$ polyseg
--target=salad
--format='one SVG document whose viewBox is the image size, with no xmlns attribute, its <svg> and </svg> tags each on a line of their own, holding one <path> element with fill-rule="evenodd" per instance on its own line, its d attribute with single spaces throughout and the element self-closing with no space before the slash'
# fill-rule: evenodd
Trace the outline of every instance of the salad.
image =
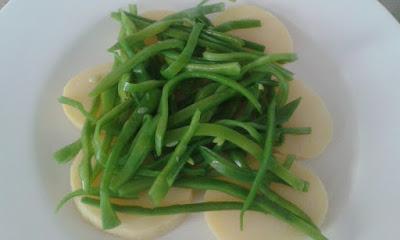
<svg viewBox="0 0 400 240">
<path fill-rule="evenodd" d="M 79 139 L 55 152 L 54 157 L 60 165 L 72 162 L 70 171 L 72 191 L 62 199 L 57 210 L 72 198 L 83 217 L 102 230 L 129 239 L 151 239 L 161 236 L 184 221 L 186 214 L 204 212 L 207 223 L 218 239 L 313 239 L 318 240 L 327 239 L 320 230 L 328 208 L 327 194 L 321 181 L 311 170 L 302 165 L 301 161 L 319 156 L 329 143 L 332 135 L 332 120 L 321 98 L 301 81 L 294 79 L 294 75 L 285 65 L 298 60 L 293 50 L 293 42 L 285 26 L 269 12 L 256 6 L 244 5 L 225 9 L 225 3 L 208 4 L 205 0 L 192 8 L 177 12 L 155 11 L 139 14 L 136 5 L 129 5 L 129 9 L 112 12 L 111 16 L 120 26 L 120 32 L 116 43 L 107 50 L 115 57 L 113 63 L 101 65 L 80 73 L 68 82 L 59 101 L 63 106 L 65 114 L 80 131 Z M 194 199 L 194 193 L 201 196 Z"/>
</svg>

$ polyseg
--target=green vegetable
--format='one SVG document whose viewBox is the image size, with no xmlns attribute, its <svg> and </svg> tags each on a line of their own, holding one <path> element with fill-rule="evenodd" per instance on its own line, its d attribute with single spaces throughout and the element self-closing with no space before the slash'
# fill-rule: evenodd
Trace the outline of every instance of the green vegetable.
<svg viewBox="0 0 400 240">
<path fill-rule="evenodd" d="M 149 208 L 145 208 L 140 206 L 136 206 L 128 205 L 130 206 L 123 205 L 113 204 L 113 208 L 118 212 L 135 215 L 152 216 L 172 215 L 176 214 L 189 213 L 203 212 L 212 211 L 237 210 L 241 208 L 242 204 L 241 202 L 206 202 L 202 203 L 198 203 L 182 204 L 172 205 L 161 207 Z M 89 206 L 99 207 L 99 201 L 92 198 L 84 197 L 81 201 L 86 204 L 91 205 Z M 256 207 L 252 207 L 250 210 L 256 211 L 265 213 L 264 211 Z"/>
<path fill-rule="evenodd" d="M 197 44 L 197 41 L 202 29 L 204 25 L 202 23 L 198 23 L 193 26 L 193 27 L 192 31 L 189 36 L 189 38 L 186 45 L 181 53 L 178 57 L 177 60 L 170 65 L 165 69 L 161 71 L 161 73 L 165 78 L 169 79 L 173 77 L 185 67 L 185 66 L 189 61 Z"/>
<path fill-rule="evenodd" d="M 86 118 L 87 119 L 92 122 L 95 122 L 95 118 L 89 113 L 85 110 L 83 106 L 80 102 L 73 99 L 66 97 L 62 96 L 60 97 L 59 97 L 58 101 L 62 104 L 68 105 L 79 110 Z"/>
<path fill-rule="evenodd" d="M 202 72 L 185 72 L 168 81 L 164 87 L 161 99 L 160 107 L 159 111 L 160 115 L 160 119 L 156 131 L 155 146 L 157 154 L 160 155 L 163 143 L 164 135 L 166 131 L 168 123 L 168 98 L 171 91 L 180 81 L 190 78 L 203 78 L 211 80 L 227 86 L 240 93 L 244 96 L 254 105 L 256 109 L 261 110 L 261 105 L 257 100 L 248 90 L 238 83 L 225 77 L 214 74 Z"/>
<path fill-rule="evenodd" d="M 271 161 L 272 150 L 274 135 L 275 126 L 276 104 L 274 97 L 268 107 L 267 118 L 267 128 L 265 140 L 264 148 L 260 162 L 260 166 L 257 173 L 256 177 L 253 183 L 250 191 L 244 203 L 241 213 L 241 226 L 243 226 L 243 219 L 244 213 L 252 204 L 256 196 L 258 189 L 261 185 Z"/>
<path fill-rule="evenodd" d="M 154 137 L 155 129 L 159 118 L 152 119 L 152 117 L 148 115 L 144 117 L 144 121 L 142 126 L 140 130 L 136 136 L 136 138 L 133 142 L 131 152 L 122 170 L 115 177 L 112 182 L 111 189 L 116 190 L 123 184 L 133 176 L 153 148 L 154 141 Z"/>
<path fill-rule="evenodd" d="M 156 88 L 161 87 L 166 83 L 164 81 L 156 80 L 148 80 L 140 83 L 127 83 L 129 82 L 124 83 L 123 88 L 122 86 L 123 91 L 128 92 L 132 94 L 141 93 L 143 93 Z"/>
<path fill-rule="evenodd" d="M 77 140 L 73 142 L 74 143 L 69 144 L 55 152 L 53 155 L 53 157 L 58 163 L 63 164 L 64 164 L 70 161 L 78 154 L 82 147 L 80 138 Z"/>
<path fill-rule="evenodd" d="M 261 25 L 261 21 L 256 19 L 239 19 L 241 20 L 236 20 L 225 22 L 215 27 L 215 29 L 216 31 L 225 32 L 237 29 L 242 29 L 260 27 Z"/>
<path fill-rule="evenodd" d="M 171 15 L 168 16 L 164 19 L 176 19 L 187 18 L 192 19 L 196 17 L 198 17 L 209 14 L 223 11 L 225 7 L 225 3 L 218 3 L 214 4 L 206 5 L 201 5 L 181 11 Z"/>
<path fill-rule="evenodd" d="M 188 143 L 194 135 L 197 130 L 199 124 L 201 113 L 200 111 L 196 111 L 187 130 L 184 133 L 177 146 L 172 154 L 169 159 L 166 165 L 161 172 L 157 177 L 149 191 L 149 195 L 153 203 L 157 206 L 159 205 L 161 201 L 165 196 L 168 192 L 173 183 L 174 179 L 168 177 L 173 173 L 174 169 L 178 167 L 181 160 L 181 156 L 183 155 L 187 148 Z"/>
<path fill-rule="evenodd" d="M 127 61 L 123 63 L 117 67 L 102 80 L 89 95 L 93 97 L 96 96 L 107 89 L 111 87 L 118 82 L 118 80 L 123 74 L 128 72 L 134 67 L 151 57 L 162 51 L 169 49 L 182 48 L 183 46 L 183 42 L 179 40 L 165 40 L 146 47 L 144 48 Z"/>
<path fill-rule="evenodd" d="M 210 61 L 217 61 L 215 62 L 224 61 L 222 62 L 231 61 L 235 61 L 246 62 L 253 61 L 259 58 L 260 57 L 256 54 L 248 52 L 238 52 L 222 53 L 218 53 L 206 51 L 204 52 L 203 53 L 203 58 Z"/>
</svg>

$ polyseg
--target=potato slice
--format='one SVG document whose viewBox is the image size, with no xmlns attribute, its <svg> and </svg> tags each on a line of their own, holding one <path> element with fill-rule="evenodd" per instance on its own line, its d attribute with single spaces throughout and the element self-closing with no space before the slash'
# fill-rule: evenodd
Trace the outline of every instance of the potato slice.
<svg viewBox="0 0 400 240">
<path fill-rule="evenodd" d="M 92 98 L 88 96 L 89 93 L 104 76 L 111 71 L 112 64 L 102 64 L 84 71 L 69 80 L 65 86 L 63 92 L 63 96 L 68 97 L 81 102 L 86 110 L 89 111 L 92 105 Z M 67 105 L 63 105 L 64 112 L 73 125 L 80 129 L 81 129 L 85 121 L 85 117 L 76 109 L 72 107 Z"/>
<path fill-rule="evenodd" d="M 261 20 L 262 26 L 257 28 L 241 29 L 231 31 L 230 33 L 234 35 L 266 46 L 266 51 L 270 53 L 282 53 L 293 52 L 293 41 L 286 27 L 279 19 L 269 12 L 262 8 L 252 5 L 243 5 L 230 8 L 218 15 L 216 17 L 212 22 L 216 25 L 229 21 L 243 19 L 256 19 Z"/>
<path fill-rule="evenodd" d="M 165 216 L 137 216 L 119 213 L 117 213 L 121 221 L 121 225 L 111 230 L 106 230 L 106 232 L 128 239 L 140 240 L 149 239 L 153 239 L 167 233 L 168 232 L 176 227 L 184 221 L 186 214 L 171 215 Z M 80 197 L 74 198 L 74 201 L 76 206 L 83 218 L 92 224 L 97 228 L 101 229 L 101 218 L 100 211 L 98 208 L 81 203 Z M 164 206 L 175 204 L 183 204 L 192 202 L 192 191 L 187 189 L 182 189 L 172 188 L 161 205 Z M 81 188 L 81 183 L 79 175 L 79 165 L 82 156 L 80 152 L 71 165 L 70 174 L 70 182 L 72 190 L 73 191 Z M 147 195 L 148 194 L 143 194 L 138 200 L 125 200 L 118 203 L 121 204 L 125 204 L 136 205 L 146 207 L 152 207 L 151 202 Z"/>
<path fill-rule="evenodd" d="M 331 116 L 326 107 L 323 101 L 313 90 L 306 86 L 304 82 L 299 80 L 294 80 L 290 82 L 289 89 L 289 102 L 299 97 L 302 97 L 300 104 L 290 120 L 283 127 L 312 127 L 312 132 L 308 135 L 286 135 L 284 144 L 276 149 L 277 151 L 288 154 L 294 154 L 301 159 L 309 159 L 314 158 L 321 154 L 330 142 L 332 137 L 333 127 Z"/>
<path fill-rule="evenodd" d="M 245 239 L 258 240 L 272 239 L 281 240 L 294 240 L 307 239 L 306 235 L 284 222 L 270 215 L 250 211 L 246 212 L 244 220 L 244 231 L 240 230 L 239 219 L 240 211 L 235 210 L 230 211 L 210 212 L 205 213 L 205 218 L 210 228 L 219 240 L 241 240 Z M 309 215 L 316 225 L 321 226 L 327 212 L 328 204 L 327 194 L 323 185 L 319 178 L 310 170 L 304 167 L 298 163 L 294 163 L 291 171 L 297 176 L 309 182 L 310 186 L 309 191 L 306 193 L 296 191 L 282 184 L 273 184 L 272 189 L 283 197 L 300 207 L 303 211 Z M 205 195 L 205 201 L 233 201 L 237 199 L 223 193 L 212 191 L 207 191 Z"/>
</svg>

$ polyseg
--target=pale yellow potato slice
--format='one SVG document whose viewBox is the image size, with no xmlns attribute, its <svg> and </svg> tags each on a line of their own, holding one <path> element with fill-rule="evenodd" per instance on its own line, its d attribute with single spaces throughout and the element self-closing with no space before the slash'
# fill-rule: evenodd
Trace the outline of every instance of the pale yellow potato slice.
<svg viewBox="0 0 400 240">
<path fill-rule="evenodd" d="M 262 25 L 261 27 L 254 28 L 233 30 L 230 33 L 234 35 L 266 46 L 266 51 L 270 53 L 282 53 L 293 52 L 293 41 L 286 27 L 279 19 L 269 12 L 262 8 L 252 5 L 243 5 L 229 8 L 225 11 L 215 17 L 212 22 L 216 25 L 229 21 L 244 19 L 257 19 L 261 21 Z"/>
<path fill-rule="evenodd" d="M 307 236 L 298 230 L 284 222 L 270 215 L 266 215 L 261 213 L 249 211 L 245 213 L 244 224 L 244 230 L 240 231 L 240 223 L 239 218 L 240 214 L 240 210 L 229 210 L 231 211 L 211 212 L 205 213 L 205 218 L 209 227 L 216 236 L 218 240 L 265 240 L 269 239 L 274 240 L 298 240 L 307 239 Z M 318 177 L 310 170 L 304 167 L 298 163 L 294 163 L 291 171 L 297 176 L 309 182 L 310 186 L 309 191 L 306 193 L 296 191 L 282 184 L 273 184 L 272 189 L 286 199 L 295 204 L 311 217 L 314 223 L 319 226 L 323 223 L 328 207 L 328 199 L 324 186 Z M 205 201 L 235 201 L 236 199 L 223 193 L 215 191 L 207 191 L 204 197 Z"/>
<path fill-rule="evenodd" d="M 289 85 L 289 95 L 288 102 L 300 97 L 302 98 L 300 104 L 290 120 L 283 127 L 312 127 L 312 132 L 308 135 L 286 135 L 284 144 L 276 149 L 277 151 L 288 154 L 294 154 L 301 159 L 310 159 L 316 157 L 322 153 L 331 140 L 333 132 L 333 125 L 331 116 L 320 96 L 314 92 L 311 88 L 307 87 L 303 81 L 297 80 L 292 80 Z"/>
<path fill-rule="evenodd" d="M 119 213 L 116 213 L 121 221 L 121 225 L 111 230 L 106 230 L 106 232 L 127 239 L 138 240 L 153 239 L 165 234 L 173 229 L 183 222 L 187 214 L 170 215 L 166 216 L 137 216 Z M 97 228 L 101 229 L 101 220 L 100 209 L 81 203 L 81 198 L 77 196 L 74 200 L 76 206 L 83 218 L 92 224 Z M 183 204 L 192 202 L 192 191 L 187 189 L 172 188 L 164 200 L 161 205 L 164 206 L 175 204 Z M 72 190 L 73 191 L 81 188 L 81 183 L 79 175 L 79 164 L 82 156 L 80 152 L 71 165 L 70 174 L 70 182 Z M 118 203 L 125 204 L 136 205 L 146 207 L 151 207 L 152 205 L 150 200 L 147 196 L 147 194 L 143 194 L 138 200 L 125 200 Z"/>
<path fill-rule="evenodd" d="M 92 105 L 92 98 L 88 96 L 89 93 L 104 76 L 111 71 L 112 64 L 102 64 L 84 71 L 69 80 L 65 86 L 63 92 L 63 96 L 68 97 L 81 102 L 86 110 L 89 111 Z M 85 117 L 76 109 L 72 107 L 67 105 L 63 105 L 63 109 L 65 114 L 74 126 L 81 130 L 85 120 Z"/>
</svg>

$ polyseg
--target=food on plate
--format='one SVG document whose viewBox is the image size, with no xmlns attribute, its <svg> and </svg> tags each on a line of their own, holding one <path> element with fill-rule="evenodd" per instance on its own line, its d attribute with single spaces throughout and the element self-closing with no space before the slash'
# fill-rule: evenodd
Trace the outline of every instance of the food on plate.
<svg viewBox="0 0 400 240">
<path fill-rule="evenodd" d="M 195 7 L 178 12 L 156 11 L 139 14 L 136 5 L 129 5 L 129 9 L 113 12 L 112 16 L 121 26 L 117 42 L 107 50 L 114 56 L 114 62 L 82 72 L 68 82 L 59 100 L 67 117 L 81 132 L 77 140 L 54 153 L 55 160 L 60 163 L 72 162 L 70 175 L 72 191 L 62 199 L 57 210 L 72 198 L 82 217 L 104 231 L 129 239 L 151 239 L 166 233 L 181 223 L 187 213 L 206 212 L 207 223 L 219 239 L 257 239 L 255 227 L 261 228 L 259 233 L 267 232 L 272 239 L 301 239 L 307 237 L 318 240 L 327 239 L 319 229 L 327 211 L 327 197 L 323 184 L 316 175 L 296 162 L 296 154 L 300 158 L 311 158 L 321 153 L 329 142 L 332 131 L 330 116 L 321 99 L 300 81 L 294 80 L 292 72 L 284 65 L 297 60 L 290 35 L 284 25 L 270 13 L 254 6 L 245 5 L 226 9 L 223 3 L 208 4 L 204 1 Z M 192 190 L 207 192 L 201 202 L 193 201 Z M 206 15 L 217 13 L 216 19 L 210 20 Z"/>
</svg>

